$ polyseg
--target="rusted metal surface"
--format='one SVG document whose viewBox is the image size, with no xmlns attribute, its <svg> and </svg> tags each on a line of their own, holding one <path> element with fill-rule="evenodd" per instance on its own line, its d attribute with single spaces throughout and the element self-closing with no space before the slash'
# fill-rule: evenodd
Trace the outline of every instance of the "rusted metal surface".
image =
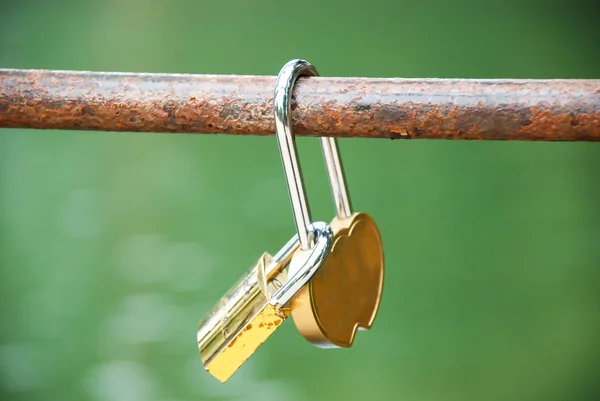
<svg viewBox="0 0 600 401">
<path fill-rule="evenodd" d="M 490 80 L 333 78 L 300 78 L 294 93 L 294 127 L 296 135 L 315 136 L 388 138 L 424 138 L 494 140 L 600 141 L 600 80 Z M 274 135 L 272 100 L 275 77 L 253 76 L 142 74 L 29 70 L 0 70 L 0 127 L 51 129 L 189 133 L 221 133 L 247 135 Z"/>
</svg>

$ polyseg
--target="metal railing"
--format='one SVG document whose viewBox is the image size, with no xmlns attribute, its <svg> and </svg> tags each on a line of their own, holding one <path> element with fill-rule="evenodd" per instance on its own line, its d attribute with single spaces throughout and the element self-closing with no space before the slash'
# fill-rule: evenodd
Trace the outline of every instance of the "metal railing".
<svg viewBox="0 0 600 401">
<path fill-rule="evenodd" d="M 341 137 L 491 140 L 568 141 L 600 141 L 600 80 L 491 80 L 469 79 L 393 79 L 312 77 L 300 79 L 294 91 L 293 127 L 296 135 Z M 257 76 L 113 73 L 92 72 L 0 69 L 0 127 L 108 131 L 235 134 L 240 135 L 273 135 L 275 131 L 272 102 L 276 77 Z"/>
</svg>

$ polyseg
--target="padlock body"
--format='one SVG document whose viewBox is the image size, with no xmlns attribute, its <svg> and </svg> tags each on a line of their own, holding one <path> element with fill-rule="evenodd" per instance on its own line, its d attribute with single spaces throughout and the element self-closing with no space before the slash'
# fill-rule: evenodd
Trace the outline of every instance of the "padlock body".
<svg viewBox="0 0 600 401">
<path fill-rule="evenodd" d="M 345 219 L 335 218 L 331 224 L 334 234 L 334 243 L 331 251 L 321 268 L 304 288 L 296 294 L 291 303 L 292 315 L 295 325 L 303 337 L 315 345 L 324 348 L 351 347 L 358 329 L 370 329 L 374 322 L 379 306 L 383 287 L 384 265 L 382 245 L 379 231 L 373 219 L 366 213 L 356 213 Z M 294 265 L 294 259 L 290 265 Z"/>
<path fill-rule="evenodd" d="M 266 286 L 261 286 L 261 277 L 265 272 L 265 268 L 271 261 L 271 256 L 265 252 L 254 267 L 238 281 L 200 323 L 197 335 L 199 349 L 201 358 L 206 370 L 222 382 L 228 380 L 235 372 L 281 324 L 288 316 L 287 309 L 277 308 L 268 303 L 268 296 L 280 287 L 280 283 L 287 281 L 287 269 L 283 269 L 283 263 L 265 276 Z"/>
<path fill-rule="evenodd" d="M 299 243 L 297 237 L 293 238 L 273 257 L 266 253 L 261 256 L 257 263 L 235 286 L 230 289 L 222 299 L 199 324 L 197 338 L 200 356 L 206 370 L 222 382 L 226 381 L 289 316 L 289 302 L 314 276 L 324 263 L 332 248 L 334 235 L 331 226 L 323 222 L 313 222 L 310 227 L 316 238 L 314 246 L 308 251 L 297 252 Z M 296 253 L 301 254 L 301 258 L 297 258 L 295 263 L 291 260 Z M 290 266 L 294 266 L 294 274 L 290 273 Z"/>
</svg>

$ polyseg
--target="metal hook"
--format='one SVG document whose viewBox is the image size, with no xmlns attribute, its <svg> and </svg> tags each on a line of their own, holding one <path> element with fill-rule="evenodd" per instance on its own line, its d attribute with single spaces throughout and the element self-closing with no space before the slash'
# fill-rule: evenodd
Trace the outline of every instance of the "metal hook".
<svg viewBox="0 0 600 401">
<path fill-rule="evenodd" d="M 300 169 L 294 137 L 291 125 L 291 101 L 294 84 L 300 76 L 319 76 L 315 67 L 305 60 L 295 59 L 285 64 L 278 75 L 274 95 L 274 110 L 276 134 L 292 207 L 299 240 L 303 250 L 309 250 L 314 244 L 314 239 L 309 227 L 311 220 L 310 212 L 305 191 L 302 173 Z M 347 191 L 343 169 L 337 146 L 336 139 L 331 137 L 321 137 L 321 144 L 336 209 L 336 213 L 339 218 L 344 218 L 351 215 L 351 207 Z"/>
</svg>

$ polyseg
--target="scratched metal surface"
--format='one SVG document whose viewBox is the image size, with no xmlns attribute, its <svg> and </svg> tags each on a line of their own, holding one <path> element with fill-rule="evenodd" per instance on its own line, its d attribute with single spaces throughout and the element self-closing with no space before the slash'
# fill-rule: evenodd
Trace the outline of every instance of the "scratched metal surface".
<svg viewBox="0 0 600 401">
<path fill-rule="evenodd" d="M 274 137 L 138 134 L 0 129 L 0 397 L 9 400 L 96 400 L 100 401 L 271 400 L 598 400 L 597 372 L 600 367 L 599 255 L 600 219 L 600 147 L 593 143 L 347 140 L 340 141 L 355 208 L 371 213 L 381 228 L 387 264 L 383 303 L 372 332 L 360 333 L 352 350 L 327 351 L 310 346 L 288 321 L 226 386 L 218 383 L 202 370 L 195 342 L 197 322 L 264 251 L 274 252 L 292 235 L 293 223 Z M 231 3 L 156 4 L 134 1 L 112 0 L 94 3 L 57 1 L 4 5 L 0 17 L 0 65 L 4 68 L 67 69 L 105 71 L 272 75 L 290 58 L 307 58 L 327 76 L 481 78 L 599 78 L 597 12 L 576 3 L 485 3 L 471 1 L 407 3 L 381 1 L 330 3 L 307 0 L 302 6 L 264 1 Z M 317 140 L 300 137 L 299 148 L 314 216 L 328 220 L 333 210 Z M 309 31 L 297 34 L 304 23 Z"/>
</svg>

